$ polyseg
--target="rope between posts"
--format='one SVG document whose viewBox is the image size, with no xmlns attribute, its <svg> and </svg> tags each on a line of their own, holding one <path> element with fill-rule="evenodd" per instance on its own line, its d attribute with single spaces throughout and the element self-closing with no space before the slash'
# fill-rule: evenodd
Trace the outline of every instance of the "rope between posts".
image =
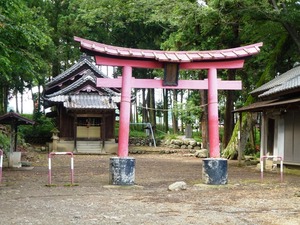
<svg viewBox="0 0 300 225">
<path fill-rule="evenodd" d="M 172 110 L 171 111 L 175 109 L 171 108 L 173 109 L 161 109 L 146 107 L 142 106 L 138 106 L 136 105 L 137 108 L 147 109 L 148 110 L 163 111 L 168 111 Z M 189 111 L 190 109 L 199 108 L 203 108 L 209 105 L 207 104 L 202 105 L 193 107 L 188 107 Z"/>
</svg>

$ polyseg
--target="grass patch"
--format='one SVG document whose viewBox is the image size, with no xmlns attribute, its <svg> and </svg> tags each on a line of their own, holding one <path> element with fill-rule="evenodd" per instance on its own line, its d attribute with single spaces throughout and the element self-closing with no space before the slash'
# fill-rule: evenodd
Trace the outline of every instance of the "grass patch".
<svg viewBox="0 0 300 225">
<path fill-rule="evenodd" d="M 284 168 L 284 173 L 294 175 L 300 176 L 300 170 L 298 169 L 296 169 Z"/>
<path fill-rule="evenodd" d="M 48 187 L 57 187 L 57 185 L 55 184 L 48 184 L 44 186 Z"/>
<path fill-rule="evenodd" d="M 80 185 L 75 183 L 73 184 L 64 184 L 65 187 L 69 187 L 78 186 Z"/>
</svg>

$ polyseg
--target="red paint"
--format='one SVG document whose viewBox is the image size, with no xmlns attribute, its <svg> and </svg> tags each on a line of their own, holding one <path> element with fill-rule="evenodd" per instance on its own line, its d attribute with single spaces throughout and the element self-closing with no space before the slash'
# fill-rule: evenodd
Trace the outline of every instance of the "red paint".
<svg viewBox="0 0 300 225">
<path fill-rule="evenodd" d="M 109 58 L 101 56 L 95 56 L 96 64 L 98 65 L 117 66 L 129 66 L 139 68 L 150 68 L 154 69 L 163 68 L 163 63 L 151 60 L 147 60 L 143 61 L 135 59 L 127 59 L 113 58 Z"/>
<path fill-rule="evenodd" d="M 240 60 L 220 61 L 200 62 L 181 63 L 180 64 L 180 69 L 188 69 L 186 70 L 193 69 L 209 69 L 211 68 L 224 69 L 243 68 L 244 62 L 244 60 Z"/>
<path fill-rule="evenodd" d="M 218 115 L 218 108 L 217 77 L 217 69 L 215 68 L 213 69 L 209 69 L 208 74 L 208 120 L 209 128 L 208 126 L 209 134 L 209 147 L 210 157 L 213 158 L 218 158 L 220 157 L 219 136 Z"/>
<path fill-rule="evenodd" d="M 118 152 L 118 156 L 121 157 L 127 157 L 128 155 L 128 147 L 130 123 L 130 116 L 131 94 L 131 85 L 132 67 L 128 66 L 124 66 L 123 68 L 122 79 L 121 101 L 120 116 L 119 137 Z"/>
<path fill-rule="evenodd" d="M 117 58 L 110 58 L 102 56 L 95 56 L 96 63 L 97 65 L 118 66 L 129 66 L 139 68 L 148 68 L 155 69 L 162 68 L 164 67 L 164 63 L 148 59 L 148 60 L 127 59 Z M 179 63 L 179 68 L 188 70 L 191 69 L 207 69 L 211 68 L 226 69 L 239 68 L 243 68 L 244 62 L 244 60 L 231 60 L 229 61 L 221 61 L 199 62 L 191 62 Z"/>
<path fill-rule="evenodd" d="M 207 79 L 201 80 L 178 80 L 178 86 L 163 86 L 163 81 L 161 80 L 149 79 L 141 79 L 131 78 L 131 88 L 151 88 L 174 89 L 190 89 L 199 90 L 208 89 L 208 81 Z M 217 88 L 220 90 L 241 90 L 242 88 L 242 82 L 240 81 L 222 81 L 221 79 L 217 79 Z M 122 77 L 120 77 L 115 79 L 105 78 L 97 78 L 97 86 L 100 87 L 108 87 L 121 88 L 122 86 Z"/>
</svg>

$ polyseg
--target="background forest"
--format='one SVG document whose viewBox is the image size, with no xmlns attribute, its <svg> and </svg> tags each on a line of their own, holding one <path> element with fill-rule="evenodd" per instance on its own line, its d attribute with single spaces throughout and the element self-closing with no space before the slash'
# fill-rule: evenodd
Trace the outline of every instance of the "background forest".
<svg viewBox="0 0 300 225">
<path fill-rule="evenodd" d="M 230 80 L 234 79 L 243 80 L 243 91 L 223 91 L 219 93 L 220 113 L 220 121 L 224 126 L 224 132 L 222 136 L 222 144 L 224 149 L 230 141 L 234 127 L 233 109 L 250 103 L 254 100 L 248 95 L 250 91 L 273 78 L 277 75 L 290 69 L 300 61 L 300 1 L 296 0 L 180 0 L 31 0 L 0 0 L 0 114 L 6 113 L 9 99 L 19 93 L 23 93 L 26 88 L 41 87 L 50 79 L 70 67 L 81 55 L 79 47 L 72 37 L 77 36 L 107 44 L 133 48 L 171 50 L 210 50 L 231 48 L 260 42 L 264 43 L 261 53 L 253 58 L 246 60 L 245 68 L 238 70 L 218 71 L 218 76 L 223 79 Z M 185 126 L 192 124 L 201 131 L 204 148 L 207 144 L 207 124 L 206 91 L 163 91 L 162 101 L 155 101 L 155 90 L 134 90 L 134 95 L 141 93 L 141 107 L 133 111 L 132 120 L 137 121 L 140 117 L 145 122 L 150 122 L 155 126 L 157 116 L 162 118 L 163 130 L 167 133 L 172 127 L 172 132 L 177 133 L 182 127 L 177 121 L 183 121 Z M 150 78 L 162 76 L 162 71 L 134 69 L 134 77 Z M 206 77 L 206 73 L 202 71 L 181 71 L 180 78 L 185 79 L 202 79 Z M 33 96 L 37 103 L 35 110 L 40 113 L 40 92 Z M 172 121 L 171 128 L 167 121 Z M 18 111 L 22 114 L 22 107 Z"/>
</svg>

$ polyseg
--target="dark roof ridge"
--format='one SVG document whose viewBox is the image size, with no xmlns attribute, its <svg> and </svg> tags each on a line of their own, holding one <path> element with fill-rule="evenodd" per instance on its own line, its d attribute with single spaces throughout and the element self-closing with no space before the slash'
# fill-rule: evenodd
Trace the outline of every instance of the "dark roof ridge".
<svg viewBox="0 0 300 225">
<path fill-rule="evenodd" d="M 108 76 L 106 75 L 101 71 L 86 57 L 82 57 L 78 62 L 74 64 L 63 72 L 57 76 L 55 77 L 50 81 L 46 83 L 46 86 L 50 86 L 54 84 L 59 83 L 59 81 L 66 77 L 81 67 L 85 64 L 87 65 L 98 74 L 102 76 L 104 78 L 108 78 Z"/>
<path fill-rule="evenodd" d="M 260 97 L 265 96 L 276 91 L 276 88 L 278 88 L 284 84 L 292 80 L 298 76 L 300 76 L 300 67 L 298 66 L 297 66 L 276 77 L 268 82 L 250 92 L 250 94 L 253 94 L 262 92 L 264 92 L 259 95 Z"/>
</svg>

